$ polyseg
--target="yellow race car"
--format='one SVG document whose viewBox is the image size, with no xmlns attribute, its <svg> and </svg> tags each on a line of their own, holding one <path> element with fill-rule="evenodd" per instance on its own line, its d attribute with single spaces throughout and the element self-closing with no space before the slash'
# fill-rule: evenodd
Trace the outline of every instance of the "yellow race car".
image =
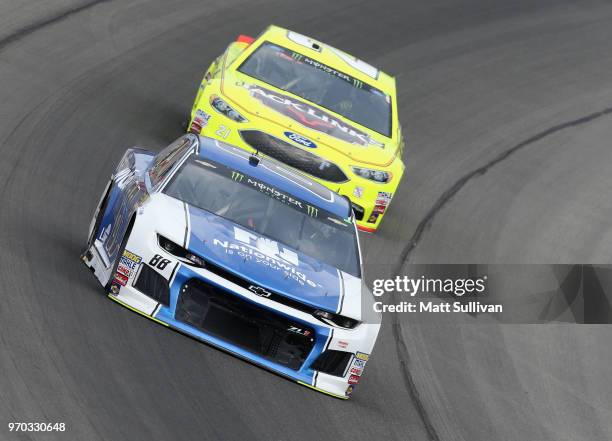
<svg viewBox="0 0 612 441">
<path fill-rule="evenodd" d="M 271 25 L 256 39 L 241 35 L 210 66 L 199 88 L 192 110 L 188 128 L 191 132 L 215 138 L 253 152 L 274 158 L 308 175 L 327 187 L 351 200 L 359 229 L 370 232 L 376 231 L 400 183 L 404 170 L 402 159 L 403 141 L 397 110 L 396 88 L 394 78 L 342 51 L 297 33 Z"/>
</svg>

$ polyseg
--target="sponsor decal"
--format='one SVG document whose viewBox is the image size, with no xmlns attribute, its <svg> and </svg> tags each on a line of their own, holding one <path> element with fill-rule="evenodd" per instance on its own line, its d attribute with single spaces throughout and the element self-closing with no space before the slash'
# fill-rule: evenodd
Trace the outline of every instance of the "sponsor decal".
<svg viewBox="0 0 612 441">
<path fill-rule="evenodd" d="M 356 186 L 353 191 L 353 196 L 356 198 L 361 198 L 363 195 L 363 188 L 358 186 Z"/>
<path fill-rule="evenodd" d="M 379 94 L 384 95 L 381 91 L 343 72 L 337 70 L 307 56 L 270 43 L 265 43 L 275 50 L 276 55 L 282 58 L 288 59 L 311 67 L 324 72 L 360 89 L 366 89 Z M 326 46 L 333 52 L 340 57 L 352 67 L 373 78 L 377 77 L 377 69 L 360 60 L 359 60 L 332 47 Z"/>
<path fill-rule="evenodd" d="M 296 59 L 291 56 L 286 54 L 282 52 L 277 52 L 277 55 L 281 58 L 283 58 L 287 60 L 292 61 L 292 60 L 297 61 Z"/>
<path fill-rule="evenodd" d="M 126 285 L 128 281 L 128 277 L 124 275 L 117 272 L 114 279 L 117 282 L 122 286 L 126 286 Z"/>
<path fill-rule="evenodd" d="M 351 367 L 349 373 L 357 376 L 361 376 L 363 372 L 363 368 L 353 367 Z"/>
<path fill-rule="evenodd" d="M 382 214 L 384 213 L 386 207 L 382 205 L 375 205 L 373 209 L 373 213 Z"/>
<path fill-rule="evenodd" d="M 283 272 L 286 278 L 293 280 L 303 286 L 307 285 L 313 287 L 320 286 L 310 279 L 302 272 L 298 270 L 299 264 L 298 255 L 293 251 L 284 247 L 277 242 L 262 236 L 260 236 L 235 226 L 234 231 L 235 242 L 225 240 L 213 239 L 212 245 L 220 247 L 224 249 L 226 254 L 233 255 L 237 255 L 245 261 L 249 261 L 275 271 Z"/>
<path fill-rule="evenodd" d="M 231 176 L 233 181 L 242 182 L 245 176 L 241 173 L 236 171 L 232 171 Z"/>
<path fill-rule="evenodd" d="M 296 143 L 308 148 L 315 148 L 317 147 L 315 143 L 309 139 L 303 136 L 293 132 L 286 131 L 284 134 L 285 136 Z"/>
<path fill-rule="evenodd" d="M 197 160 L 194 162 L 203 167 L 207 167 L 210 171 L 233 180 L 238 183 L 249 187 L 299 211 L 304 214 L 318 219 L 332 226 L 338 225 L 344 228 L 352 224 L 350 218 L 342 219 L 338 218 L 324 209 L 316 206 L 310 205 L 306 202 L 280 190 L 274 186 L 259 180 L 241 172 L 212 161 L 203 161 Z"/>
<path fill-rule="evenodd" d="M 278 93 L 263 87 L 245 83 L 243 86 L 248 90 L 250 95 L 266 106 L 294 120 L 304 126 L 352 144 L 365 147 L 372 145 L 384 147 L 384 144 L 377 141 L 372 138 L 366 133 L 344 122 L 330 114 L 304 102 L 292 98 L 286 95 Z"/>
<path fill-rule="evenodd" d="M 122 264 L 119 264 L 116 272 L 124 275 L 127 277 L 131 276 L 132 270 L 130 269 L 126 266 Z"/>
<path fill-rule="evenodd" d="M 203 125 L 206 125 L 211 117 L 211 115 L 207 113 L 200 109 L 197 109 L 195 117 L 201 120 L 206 124 Z"/>
<path fill-rule="evenodd" d="M 244 183 L 249 185 L 261 192 L 279 201 L 298 209 L 303 212 L 305 211 L 310 217 L 318 217 L 318 209 L 307 204 L 289 195 L 282 192 L 270 185 L 249 177 Z M 238 182 L 242 182 L 242 178 L 237 178 Z M 232 172 L 232 175 L 238 172 Z"/>
<path fill-rule="evenodd" d="M 282 260 L 295 266 L 299 266 L 298 254 L 293 251 L 283 247 L 279 246 L 278 242 L 253 233 L 234 226 L 234 235 L 235 239 L 255 248 L 261 253 L 269 257 Z"/>
<path fill-rule="evenodd" d="M 393 196 L 393 193 L 387 192 L 378 192 L 378 194 L 376 200 L 376 205 L 388 206 Z"/>
<path fill-rule="evenodd" d="M 204 128 L 208 125 L 211 115 L 199 109 L 198 109 L 193 119 L 191 127 L 191 131 L 197 134 L 199 134 L 203 128 Z"/>
<path fill-rule="evenodd" d="M 368 223 L 374 223 L 376 222 L 378 217 L 379 217 L 380 213 L 377 213 L 373 212 L 369 218 L 368 221 Z"/>
<path fill-rule="evenodd" d="M 349 385 L 346 390 L 345 395 L 348 397 L 350 397 L 352 394 L 354 390 L 354 385 Z"/>
<path fill-rule="evenodd" d="M 126 249 L 120 259 L 120 264 L 122 264 L 133 270 L 137 268 L 137 266 L 141 263 L 142 259 L 142 258 L 127 250 Z"/>
<path fill-rule="evenodd" d="M 364 353 L 360 352 L 357 352 L 355 356 L 357 358 L 355 359 L 366 361 L 366 363 L 369 359 L 369 354 Z"/>
<path fill-rule="evenodd" d="M 348 383 L 351 385 L 355 385 L 359 383 L 360 377 L 361 376 L 354 375 L 350 375 L 349 380 L 348 378 Z"/>
<path fill-rule="evenodd" d="M 194 120 L 191 125 L 189 129 L 190 132 L 195 134 L 198 135 L 201 133 L 202 127 Z"/>
<path fill-rule="evenodd" d="M 356 368 L 360 368 L 363 369 L 368 361 L 356 358 L 355 358 L 353 362 L 353 366 Z"/>
<path fill-rule="evenodd" d="M 120 258 L 115 275 L 115 279 L 120 285 L 125 286 L 130 278 L 135 274 L 135 272 L 142 260 L 142 258 L 127 250 L 125 250 Z"/>
<path fill-rule="evenodd" d="M 370 355 L 359 352 L 357 352 L 356 356 L 353 361 L 349 369 L 350 376 L 357 376 L 357 382 L 359 378 L 363 373 L 363 371 L 367 362 L 367 357 L 368 359 Z"/>
<path fill-rule="evenodd" d="M 307 205 L 307 214 L 311 217 L 318 217 L 318 208 L 315 207 L 310 205 Z"/>
<path fill-rule="evenodd" d="M 348 347 L 348 343 L 347 341 L 339 340 L 337 343 L 338 347 L 342 348 L 344 349 Z"/>
</svg>

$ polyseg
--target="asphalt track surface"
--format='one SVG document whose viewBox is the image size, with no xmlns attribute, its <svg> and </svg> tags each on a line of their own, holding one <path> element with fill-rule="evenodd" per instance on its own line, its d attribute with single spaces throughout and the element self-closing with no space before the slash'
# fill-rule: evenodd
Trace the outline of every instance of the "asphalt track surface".
<svg viewBox="0 0 612 441">
<path fill-rule="evenodd" d="M 0 2 L 0 337 L 0 439 L 117 440 L 367 440 L 612 440 L 612 331 L 609 326 L 457 324 L 409 325 L 386 318 L 373 359 L 352 401 L 344 402 L 313 392 L 141 318 L 107 300 L 79 259 L 91 214 L 109 175 L 125 149 L 136 144 L 159 149 L 180 133 L 180 122 L 210 61 L 239 33 L 255 35 L 269 23 L 285 26 L 343 48 L 398 77 L 401 118 L 407 138 L 405 179 L 379 234 L 363 238 L 368 279 L 400 273 L 405 262 L 510 263 L 610 263 L 612 256 L 612 206 L 610 202 L 612 151 L 612 3 L 601 1 L 512 1 L 454 0 L 379 2 L 307 1 L 64 1 L 4 0 Z M 69 430 L 62 434 L 12 434 L 5 428 L 8 421 L 65 422 Z"/>
</svg>

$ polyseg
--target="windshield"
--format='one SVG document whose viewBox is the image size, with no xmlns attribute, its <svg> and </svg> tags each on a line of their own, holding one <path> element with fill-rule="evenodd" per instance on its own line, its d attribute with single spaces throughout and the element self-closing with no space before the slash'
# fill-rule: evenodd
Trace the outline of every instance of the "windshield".
<svg viewBox="0 0 612 441">
<path fill-rule="evenodd" d="M 381 91 L 363 82 L 308 57 L 266 41 L 239 67 L 238 71 L 285 91 L 289 92 L 332 111 L 385 136 L 390 137 L 391 129 L 391 98 Z"/>
<path fill-rule="evenodd" d="M 360 267 L 358 255 L 357 239 L 352 221 L 341 218 L 309 204 L 266 183 L 214 162 L 191 157 L 174 176 L 164 190 L 165 194 L 220 216 L 352 275 L 360 278 Z"/>
</svg>

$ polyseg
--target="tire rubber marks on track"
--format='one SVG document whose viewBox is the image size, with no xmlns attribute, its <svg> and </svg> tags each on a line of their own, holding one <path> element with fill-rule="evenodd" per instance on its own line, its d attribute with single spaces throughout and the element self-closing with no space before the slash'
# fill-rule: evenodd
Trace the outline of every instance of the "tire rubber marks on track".
<svg viewBox="0 0 612 441">
<path fill-rule="evenodd" d="M 569 121 L 553 126 L 534 135 L 524 140 L 512 147 L 502 152 L 496 157 L 484 165 L 462 176 L 449 188 L 441 195 L 419 223 L 415 231 L 407 244 L 403 249 L 393 274 L 398 275 L 404 265 L 409 259 L 413 250 L 417 247 L 426 229 L 433 221 L 435 217 L 462 188 L 471 180 L 486 173 L 491 168 L 502 162 L 518 151 L 528 146 L 549 136 L 566 129 L 578 126 L 591 122 L 604 116 L 612 114 L 612 106 L 602 110 L 574 120 Z"/>
<path fill-rule="evenodd" d="M 491 168 L 502 162 L 518 151 L 549 136 L 566 129 L 579 126 L 593 121 L 612 113 L 612 106 L 600 111 L 569 121 L 553 126 L 526 139 L 506 150 L 484 165 L 462 176 L 442 194 L 418 224 L 415 231 L 407 244 L 403 249 L 399 260 L 393 272 L 394 275 L 399 275 L 404 264 L 408 262 L 413 251 L 418 245 L 426 229 L 433 221 L 436 216 L 467 183 L 473 179 L 484 174 Z M 409 353 L 398 321 L 397 314 L 392 314 L 392 326 L 398 357 L 401 367 L 401 373 L 407 388 L 431 441 L 441 441 L 424 406 L 409 367 Z"/>
<path fill-rule="evenodd" d="M 20 40 L 26 36 L 35 32 L 49 25 L 56 23 L 90 8 L 98 4 L 107 2 L 111 0 L 93 0 L 60 12 L 53 16 L 41 19 L 41 20 L 34 22 L 19 29 L 0 40 L 0 51 L 10 44 Z"/>
<path fill-rule="evenodd" d="M 430 419 L 421 398 L 408 365 L 409 361 L 409 353 L 403 337 L 400 325 L 398 321 L 398 314 L 391 314 L 392 318 L 392 330 L 394 339 L 396 343 L 396 350 L 398 355 L 398 359 L 400 363 L 400 372 L 405 383 L 406 388 L 409 393 L 412 400 L 422 422 L 429 437 L 430 441 L 441 441 L 435 428 Z"/>
</svg>

